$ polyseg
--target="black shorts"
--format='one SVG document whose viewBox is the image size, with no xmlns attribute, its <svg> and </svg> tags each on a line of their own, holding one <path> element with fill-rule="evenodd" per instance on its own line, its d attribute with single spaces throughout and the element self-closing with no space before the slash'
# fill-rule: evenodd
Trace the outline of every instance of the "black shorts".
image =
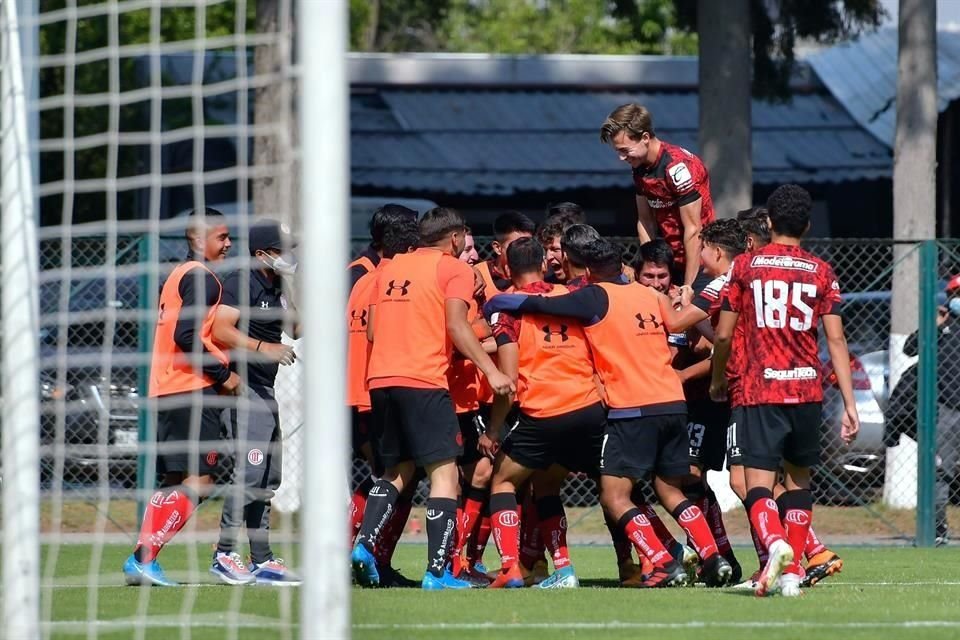
<svg viewBox="0 0 960 640">
<path fill-rule="evenodd" d="M 230 443 L 225 440 L 229 422 L 229 409 L 235 405 L 232 397 L 219 395 L 212 387 L 197 391 L 160 396 L 155 401 L 157 420 L 157 472 L 161 474 L 168 473 L 182 473 L 188 475 L 215 475 L 221 470 L 220 465 L 230 453 Z"/>
<path fill-rule="evenodd" d="M 689 437 L 687 433 L 685 413 L 608 420 L 604 436 L 600 466 L 600 474 L 635 479 L 645 479 L 652 471 L 662 477 L 677 477 L 689 474 Z"/>
<path fill-rule="evenodd" d="M 463 465 L 470 465 L 475 463 L 480 460 L 483 456 L 478 447 L 480 437 L 485 431 L 483 419 L 477 411 L 468 412 L 457 414 L 461 439 L 460 440 L 463 449 L 463 453 L 458 458 L 458 464 Z"/>
<path fill-rule="evenodd" d="M 379 461 L 386 469 L 411 460 L 421 467 L 447 460 L 453 460 L 462 454 L 460 429 L 453 403 L 447 390 L 400 387 L 388 387 L 371 390 L 372 409 L 371 432 L 375 451 Z"/>
<path fill-rule="evenodd" d="M 727 429 L 730 422 L 730 407 L 728 402 L 718 403 L 708 399 L 687 402 L 688 410 L 687 426 L 689 441 L 689 463 L 705 470 L 719 470 L 723 468 L 726 450 Z"/>
<path fill-rule="evenodd" d="M 742 465 L 746 467 L 774 471 L 779 471 L 783 460 L 800 467 L 811 467 L 820 463 L 821 403 L 804 403 L 793 405 L 760 405 L 743 407 L 733 435 L 733 447 L 740 449 Z"/>
<path fill-rule="evenodd" d="M 528 469 L 546 469 L 556 463 L 571 471 L 587 473 L 597 473 L 607 414 L 600 402 L 587 407 L 557 416 L 542 418 L 531 417 L 520 411 L 518 424 L 503 441 L 502 450 L 510 458 Z"/>
<path fill-rule="evenodd" d="M 726 446 L 727 468 L 743 465 L 742 455 L 742 451 L 736 439 L 736 432 L 743 420 L 743 406 L 736 406 L 731 408 L 729 424 L 726 433 Z"/>
</svg>

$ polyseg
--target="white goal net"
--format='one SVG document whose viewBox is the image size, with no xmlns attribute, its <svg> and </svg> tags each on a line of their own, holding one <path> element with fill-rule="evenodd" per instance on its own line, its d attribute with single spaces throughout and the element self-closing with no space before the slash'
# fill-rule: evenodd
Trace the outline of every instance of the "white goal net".
<svg viewBox="0 0 960 640">
<path fill-rule="evenodd" d="M 4 635 L 11 638 L 55 637 L 214 638 L 348 636 L 346 418 L 341 370 L 345 357 L 339 315 L 327 311 L 344 306 L 347 245 L 348 147 L 345 0 L 3 0 L 0 21 L 2 235 L 1 244 L 2 388 L 3 581 Z"/>
</svg>

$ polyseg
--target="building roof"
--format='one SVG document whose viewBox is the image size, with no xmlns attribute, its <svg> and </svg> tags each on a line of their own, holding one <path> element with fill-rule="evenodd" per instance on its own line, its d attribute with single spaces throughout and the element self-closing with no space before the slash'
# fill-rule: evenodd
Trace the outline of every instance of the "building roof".
<svg viewBox="0 0 960 640">
<path fill-rule="evenodd" d="M 845 108 L 856 122 L 889 148 L 893 148 L 896 125 L 896 90 L 898 43 L 897 29 L 884 29 L 864 35 L 854 41 L 832 47 L 805 58 L 819 79 Z M 960 96 L 960 33 L 941 30 L 937 32 L 938 94 L 938 108 L 941 112 Z"/>
<path fill-rule="evenodd" d="M 630 188 L 630 172 L 599 139 L 599 126 L 609 111 L 626 102 L 641 102 L 652 111 L 658 137 L 697 152 L 698 108 L 696 59 L 666 57 L 548 56 L 533 57 L 473 56 L 412 57 L 364 56 L 351 55 L 351 147 L 352 185 L 359 187 L 455 194 L 507 196 L 516 193 L 619 187 Z M 829 183 L 890 177 L 891 152 L 865 131 L 823 87 L 810 80 L 809 72 L 802 67 L 793 84 L 799 91 L 788 105 L 753 101 L 753 181 L 760 184 L 797 183 Z"/>
</svg>

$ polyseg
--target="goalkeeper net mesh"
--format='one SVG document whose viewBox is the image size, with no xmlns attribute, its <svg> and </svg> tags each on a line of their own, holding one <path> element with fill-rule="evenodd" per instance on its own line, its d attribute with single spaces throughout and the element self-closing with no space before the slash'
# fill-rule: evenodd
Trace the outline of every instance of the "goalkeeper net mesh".
<svg viewBox="0 0 960 640">
<path fill-rule="evenodd" d="M 227 587 L 211 571 L 224 507 L 232 498 L 250 506 L 249 468 L 283 470 L 275 495 L 256 494 L 272 506 L 258 528 L 251 517 L 239 525 L 237 552 L 244 563 L 250 562 L 247 533 L 269 529 L 270 549 L 298 576 L 305 561 L 299 544 L 304 521 L 305 421 L 303 346 L 292 330 L 301 274 L 284 279 L 283 306 L 258 319 L 250 291 L 256 284 L 248 238 L 251 225 L 266 216 L 294 230 L 294 238 L 306 230 L 299 211 L 301 161 L 296 106 L 302 90 L 295 53 L 298 7 L 317 13 L 317 6 L 288 0 L 13 0 L 4 3 L 2 23 L 4 230 L 2 250 L 4 301 L 4 343 L 4 588 L 5 612 L 37 610 L 41 637 L 227 638 L 300 636 L 300 589 Z M 222 415 L 222 448 L 206 462 L 216 463 L 212 491 L 157 557 L 167 577 L 181 585 L 171 589 L 128 586 L 122 567 L 137 543 L 143 512 L 163 482 L 157 471 L 157 418 L 146 393 L 162 283 L 189 250 L 185 234 L 191 209 L 214 208 L 226 215 L 233 243 L 216 272 L 238 272 L 239 331 L 247 335 L 263 317 L 283 319 L 283 340 L 302 356 L 295 364 L 279 367 L 275 388 L 280 440 L 271 450 L 245 449 L 235 436 L 243 429 L 244 396 L 237 417 Z M 19 461 L 33 457 L 28 441 L 33 428 L 39 435 L 36 475 L 11 472 Z M 254 357 L 239 347 L 229 357 L 245 383 Z M 39 396 L 39 421 L 22 422 L 32 392 Z M 21 295 L 26 313 L 10 311 L 11 296 Z M 10 562 L 27 565 L 20 583 Z M 20 505 L 9 504 L 18 486 Z M 34 599 L 31 571 L 39 577 Z M 276 483 L 264 473 L 267 492 Z"/>
</svg>

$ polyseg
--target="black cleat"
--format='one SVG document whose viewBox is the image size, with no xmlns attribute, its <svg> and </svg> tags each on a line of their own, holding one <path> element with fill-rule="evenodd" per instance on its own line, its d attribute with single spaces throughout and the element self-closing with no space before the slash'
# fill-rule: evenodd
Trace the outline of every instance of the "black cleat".
<svg viewBox="0 0 960 640">
<path fill-rule="evenodd" d="M 654 588 L 677 587 L 687 585 L 689 580 L 687 572 L 677 561 L 672 561 L 662 567 L 656 567 L 650 575 L 645 577 L 640 575 L 623 582 L 621 586 L 629 588 Z"/>
<path fill-rule="evenodd" d="M 398 571 L 390 566 L 378 568 L 380 579 L 379 586 L 385 588 L 420 588 L 421 584 L 420 582 L 408 578 L 404 576 Z"/>
<path fill-rule="evenodd" d="M 722 587 L 732 582 L 733 574 L 733 570 L 731 566 L 724 557 L 717 553 L 711 556 L 705 560 L 702 566 L 700 576 L 703 582 L 709 587 Z"/>
<path fill-rule="evenodd" d="M 742 568 L 735 556 L 734 552 L 731 549 L 728 553 L 723 555 L 724 558 L 732 568 L 732 575 L 728 584 L 734 585 L 740 583 L 742 579 Z"/>
</svg>

